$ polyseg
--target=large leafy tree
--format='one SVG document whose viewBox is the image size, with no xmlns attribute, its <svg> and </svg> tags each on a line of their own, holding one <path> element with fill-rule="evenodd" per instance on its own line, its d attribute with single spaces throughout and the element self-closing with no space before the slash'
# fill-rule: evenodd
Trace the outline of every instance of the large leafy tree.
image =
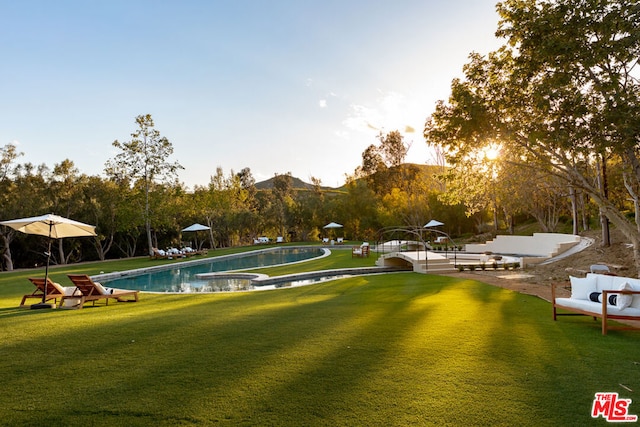
<svg viewBox="0 0 640 427">
<path fill-rule="evenodd" d="M 496 6 L 501 17 L 497 35 L 506 39 L 506 45 L 484 57 L 474 53 L 464 69 L 465 78 L 453 80 L 449 102 L 439 102 L 425 126 L 425 136 L 430 143 L 445 146 L 449 162 L 454 164 L 465 161 L 475 151 L 497 143 L 503 147 L 503 155 L 508 161 L 527 167 L 550 172 L 565 182 L 566 186 L 584 192 L 597 204 L 603 214 L 621 230 L 633 245 L 637 268 L 640 273 L 640 220 L 629 221 L 623 211 L 628 208 L 609 198 L 601 179 L 603 161 L 619 156 L 629 188 L 637 189 L 640 182 L 640 88 L 638 62 L 640 55 L 640 8 L 637 1 L 621 0 L 507 0 Z"/>
<path fill-rule="evenodd" d="M 87 177 L 81 177 L 73 161 L 66 159 L 61 162 L 54 165 L 49 185 L 52 205 L 52 211 L 66 217 L 73 218 L 77 218 L 77 212 L 82 206 L 82 189 L 83 191 L 82 179 Z M 73 255 L 73 250 L 66 255 L 65 250 L 65 239 L 57 239 L 58 255 L 58 263 L 65 264 L 69 261 L 69 257 Z M 70 240 L 70 242 L 77 244 L 74 240 Z"/>
<path fill-rule="evenodd" d="M 16 200 L 16 192 L 17 188 L 15 178 L 17 171 L 16 160 L 24 154 L 17 151 L 17 147 L 13 144 L 8 144 L 0 148 L 0 211 L 4 218 L 11 219 L 17 216 L 17 211 L 20 206 L 19 200 Z M 16 232 L 9 227 L 2 227 L 0 234 L 0 247 L 1 265 L 8 270 L 13 270 L 13 262 L 10 244 L 14 237 Z"/>
<path fill-rule="evenodd" d="M 291 218 L 296 206 L 296 192 L 293 187 L 293 177 L 289 171 L 285 174 L 275 174 L 273 181 L 273 188 L 271 189 L 272 207 L 272 215 L 274 228 L 280 236 L 286 236 L 288 231 L 292 225 Z"/>
<path fill-rule="evenodd" d="M 389 193 L 395 188 L 402 188 L 409 178 L 403 175 L 403 169 L 401 168 L 409 148 L 403 141 L 403 137 L 397 129 L 386 134 L 380 133 L 377 137 L 379 141 L 379 145 L 371 144 L 362 154 L 362 164 L 355 170 L 355 178 L 365 178 L 376 191 L 380 193 Z"/>
<path fill-rule="evenodd" d="M 132 139 L 126 142 L 114 141 L 112 145 L 121 151 L 114 158 L 107 161 L 105 167 L 107 175 L 119 181 L 127 180 L 133 177 L 134 184 L 140 184 L 144 195 L 144 220 L 147 237 L 149 254 L 153 253 L 153 241 L 151 229 L 151 215 L 150 194 L 153 184 L 160 180 L 168 182 L 175 180 L 178 170 L 183 168 L 178 162 L 169 162 L 168 158 L 173 154 L 173 146 L 166 137 L 162 137 L 159 131 L 154 128 L 154 122 L 150 114 L 136 116 L 136 122 L 138 129 L 131 134 Z"/>
</svg>

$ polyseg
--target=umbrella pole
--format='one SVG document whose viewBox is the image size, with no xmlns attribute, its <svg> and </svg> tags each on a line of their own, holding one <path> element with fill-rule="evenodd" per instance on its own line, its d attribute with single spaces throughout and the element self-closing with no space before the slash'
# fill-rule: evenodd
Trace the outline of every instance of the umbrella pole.
<svg viewBox="0 0 640 427">
<path fill-rule="evenodd" d="M 47 257 L 45 272 L 44 290 L 43 293 L 42 302 L 40 303 L 31 305 L 30 309 L 38 309 L 53 308 L 53 304 L 46 303 L 47 290 L 48 286 L 48 273 L 50 261 L 51 247 L 51 233 L 52 223 L 49 226 L 49 235 Z"/>
<path fill-rule="evenodd" d="M 42 303 L 45 304 L 46 302 L 46 297 L 48 277 L 48 273 L 50 261 L 51 247 L 51 238 L 49 238 L 48 245 L 47 258 L 45 270 L 45 284 Z"/>
</svg>

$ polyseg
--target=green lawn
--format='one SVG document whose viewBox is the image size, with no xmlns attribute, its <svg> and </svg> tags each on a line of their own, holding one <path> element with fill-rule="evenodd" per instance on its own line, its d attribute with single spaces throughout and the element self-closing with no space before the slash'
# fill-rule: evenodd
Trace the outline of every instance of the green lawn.
<svg viewBox="0 0 640 427">
<path fill-rule="evenodd" d="M 592 420 L 590 413 L 595 392 L 611 391 L 633 400 L 629 413 L 640 414 L 640 357 L 638 332 L 615 331 L 602 337 L 599 323 L 585 317 L 563 318 L 553 323 L 549 302 L 469 280 L 405 273 L 354 277 L 311 286 L 262 292 L 198 295 L 142 295 L 139 303 L 116 303 L 77 310 L 32 310 L 16 308 L 22 294 L 33 291 L 26 278 L 42 271 L 0 273 L 0 357 L 2 380 L 0 391 L 0 425 L 119 426 L 231 425 L 314 426 L 364 425 L 559 426 L 608 425 L 602 418 Z M 351 259 L 350 251 L 335 251 L 331 257 L 274 271 L 281 274 L 318 268 L 373 264 L 373 259 Z M 77 270 L 91 274 L 122 269 L 122 264 L 98 263 L 52 269 L 55 279 Z M 131 267 L 158 263 L 139 259 L 126 261 Z"/>
</svg>

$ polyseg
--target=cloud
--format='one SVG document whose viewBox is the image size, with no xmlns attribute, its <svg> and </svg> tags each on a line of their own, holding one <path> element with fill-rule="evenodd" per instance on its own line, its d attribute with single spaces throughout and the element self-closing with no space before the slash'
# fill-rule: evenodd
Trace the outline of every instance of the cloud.
<svg viewBox="0 0 640 427">
<path fill-rule="evenodd" d="M 344 130 L 338 130 L 334 132 L 336 136 L 342 139 L 348 140 L 350 136 L 349 132 Z"/>
<path fill-rule="evenodd" d="M 399 130 L 405 133 L 415 133 L 415 126 L 419 125 L 423 113 L 414 100 L 409 99 L 401 93 L 393 91 L 385 92 L 378 90 L 379 95 L 371 105 L 357 104 L 351 104 L 347 118 L 343 120 L 342 124 L 347 128 L 351 130 L 370 134 L 372 130 L 378 132 L 388 132 L 394 130 Z"/>
<path fill-rule="evenodd" d="M 318 104 L 319 104 L 320 109 L 321 108 L 327 108 L 328 104 L 327 106 L 327 100 L 325 99 L 321 99 Z"/>
<path fill-rule="evenodd" d="M 378 109 L 362 105 L 351 104 L 350 108 L 350 112 L 348 117 L 343 121 L 343 125 L 349 129 L 360 132 L 369 132 L 373 129 L 378 129 L 378 126 L 382 118 Z"/>
</svg>

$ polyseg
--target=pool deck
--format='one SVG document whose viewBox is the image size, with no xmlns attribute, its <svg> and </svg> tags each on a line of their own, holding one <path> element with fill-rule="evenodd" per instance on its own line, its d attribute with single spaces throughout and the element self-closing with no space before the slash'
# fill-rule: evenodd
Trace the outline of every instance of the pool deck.
<svg viewBox="0 0 640 427">
<path fill-rule="evenodd" d="M 196 278 L 205 280 L 211 278 L 228 278 L 249 279 L 256 286 L 263 286 L 288 282 L 337 276 L 354 275 L 377 274 L 404 271 L 411 271 L 411 268 L 402 268 L 390 266 L 374 267 L 361 267 L 323 270 L 306 272 L 275 276 L 269 276 L 265 274 L 236 272 L 217 272 L 196 274 Z"/>
</svg>

